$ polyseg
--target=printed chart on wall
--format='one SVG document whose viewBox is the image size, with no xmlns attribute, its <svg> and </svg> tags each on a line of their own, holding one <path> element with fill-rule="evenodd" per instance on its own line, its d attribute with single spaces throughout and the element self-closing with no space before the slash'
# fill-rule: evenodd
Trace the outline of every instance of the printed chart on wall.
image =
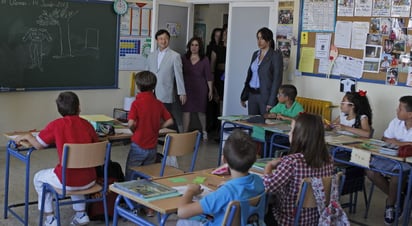
<svg viewBox="0 0 412 226">
<path fill-rule="evenodd" d="M 377 83 L 393 86 L 403 85 L 412 86 L 412 25 L 411 0 L 329 0 L 327 1 L 304 1 L 301 13 L 301 31 L 299 62 L 299 70 L 307 75 L 312 75 L 327 78 L 331 75 L 342 81 L 348 81 L 348 77 L 354 82 L 359 81 Z M 334 57 L 330 55 L 332 47 L 337 49 L 338 55 Z M 315 61 L 306 57 L 315 55 Z M 323 21 L 316 18 L 330 18 Z"/>
<path fill-rule="evenodd" d="M 153 1 L 141 1 L 143 2 L 128 3 L 129 8 L 128 12 L 121 17 L 120 35 L 119 54 L 119 70 L 131 71 L 144 70 L 146 58 L 150 52 L 151 46 L 151 18 L 153 11 Z"/>
</svg>

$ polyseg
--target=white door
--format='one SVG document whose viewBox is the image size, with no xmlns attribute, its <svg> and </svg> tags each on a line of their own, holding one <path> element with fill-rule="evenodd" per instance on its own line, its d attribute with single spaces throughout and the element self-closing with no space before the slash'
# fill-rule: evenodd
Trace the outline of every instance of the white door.
<svg viewBox="0 0 412 226">
<path fill-rule="evenodd" d="M 167 29 L 171 34 L 170 45 L 169 43 L 170 48 L 182 54 L 185 52 L 185 48 L 188 41 L 193 34 L 193 27 L 194 9 L 193 4 L 167 0 L 154 0 L 154 14 L 152 24 L 153 29 L 152 36 L 152 50 L 157 48 L 155 40 L 155 34 L 157 30 L 162 29 Z"/>
<path fill-rule="evenodd" d="M 228 45 L 227 47 L 224 92 L 223 110 L 222 115 L 232 115 L 247 114 L 247 108 L 243 108 L 240 104 L 240 95 L 243 88 L 253 51 L 258 50 L 256 38 L 256 31 L 263 27 L 268 27 L 273 31 L 275 36 L 277 21 L 277 11 L 278 1 L 272 1 L 270 2 L 247 2 L 229 3 Z"/>
</svg>

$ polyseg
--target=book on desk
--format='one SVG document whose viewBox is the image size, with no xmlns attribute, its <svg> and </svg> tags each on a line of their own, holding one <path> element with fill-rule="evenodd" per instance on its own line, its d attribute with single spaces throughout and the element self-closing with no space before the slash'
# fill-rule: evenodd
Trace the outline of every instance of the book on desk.
<svg viewBox="0 0 412 226">
<path fill-rule="evenodd" d="M 142 179 L 140 180 L 133 180 L 124 182 L 120 182 L 114 183 L 114 187 L 133 195 L 148 202 L 161 199 L 179 196 L 181 195 L 178 190 L 168 186 L 149 180 Z"/>
<path fill-rule="evenodd" d="M 259 158 L 261 159 L 257 159 L 255 163 L 252 166 L 252 168 L 258 171 L 259 171 L 263 172 L 268 162 L 269 162 L 277 158 Z"/>
</svg>

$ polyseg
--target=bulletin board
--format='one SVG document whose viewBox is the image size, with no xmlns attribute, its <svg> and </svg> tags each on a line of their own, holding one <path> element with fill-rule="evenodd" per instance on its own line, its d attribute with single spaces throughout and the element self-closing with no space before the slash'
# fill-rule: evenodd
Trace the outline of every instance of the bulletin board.
<svg viewBox="0 0 412 226">
<path fill-rule="evenodd" d="M 412 36 L 411 26 L 409 25 L 410 15 L 410 11 L 408 17 L 368 16 L 340 16 L 337 14 L 338 6 L 344 4 L 356 4 L 357 0 L 335 0 L 335 9 L 336 21 L 361 22 L 369 22 L 369 35 L 365 38 L 366 42 L 372 45 L 381 46 L 381 53 L 374 53 L 374 56 L 379 54 L 378 69 L 374 69 L 374 72 L 365 71 L 368 62 L 365 57 L 367 52 L 366 46 L 364 49 L 338 48 L 339 55 L 344 55 L 355 58 L 363 59 L 364 65 L 363 64 L 364 70 L 361 77 L 356 79 L 358 81 L 384 84 L 388 84 L 388 70 L 383 67 L 380 67 L 383 62 L 383 56 L 389 56 L 390 68 L 397 68 L 398 75 L 396 85 L 401 86 L 406 86 L 408 81 L 410 86 L 412 85 L 411 76 L 411 72 L 408 80 L 408 67 L 411 66 L 410 56 Z M 316 33 L 327 33 L 329 32 L 314 31 L 303 32 L 303 23 L 302 21 L 304 16 L 303 7 L 304 1 L 301 1 L 299 33 L 297 68 L 298 70 L 299 68 L 300 57 L 302 53 L 302 48 L 307 47 L 315 48 L 316 42 Z M 382 33 L 380 25 L 375 23 L 376 18 L 385 18 L 381 20 L 398 18 L 397 19 L 403 22 L 404 27 L 402 29 L 402 35 L 394 39 L 391 35 L 391 28 L 383 34 Z M 315 58 L 314 63 L 313 72 L 302 72 L 302 75 L 309 76 L 324 77 L 328 77 L 337 79 L 341 78 L 341 75 L 333 74 L 328 75 L 324 73 L 319 73 L 319 68 L 320 60 Z M 393 40 L 396 44 L 398 39 L 404 39 L 404 49 L 401 51 L 392 45 L 392 49 L 385 46 L 387 40 Z M 331 45 L 334 45 L 335 31 L 331 32 Z M 307 43 L 302 43 L 302 35 L 303 33 L 307 34 Z M 396 62 L 392 63 L 392 58 L 396 58 Z"/>
</svg>

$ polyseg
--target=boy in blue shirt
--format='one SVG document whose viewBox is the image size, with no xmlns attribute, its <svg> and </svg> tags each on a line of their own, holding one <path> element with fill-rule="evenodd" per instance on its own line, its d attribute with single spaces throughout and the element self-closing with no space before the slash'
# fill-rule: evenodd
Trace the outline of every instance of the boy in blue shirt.
<svg viewBox="0 0 412 226">
<path fill-rule="evenodd" d="M 269 118 L 285 120 L 291 120 L 296 117 L 299 113 L 304 111 L 304 110 L 301 104 L 296 101 L 295 100 L 295 99 L 297 95 L 297 90 L 295 86 L 288 84 L 284 84 L 286 85 L 282 85 L 279 89 L 279 93 L 277 95 L 278 100 L 278 104 L 273 107 L 270 111 L 270 113 L 265 116 L 265 118 Z"/>
<path fill-rule="evenodd" d="M 211 215 L 215 219 L 206 221 L 185 219 L 178 220 L 177 226 L 188 225 L 221 225 L 223 221 L 227 205 L 234 200 L 246 200 L 264 193 L 263 179 L 259 176 L 248 172 L 256 160 L 256 151 L 255 144 L 247 134 L 240 130 L 234 130 L 225 143 L 223 151 L 223 161 L 227 163 L 230 169 L 232 179 L 228 181 L 213 192 L 207 195 L 198 202 L 193 202 L 193 197 L 202 193 L 201 186 L 194 184 L 188 185 L 187 189 L 178 208 L 178 218 L 188 218 L 204 214 Z"/>
</svg>

